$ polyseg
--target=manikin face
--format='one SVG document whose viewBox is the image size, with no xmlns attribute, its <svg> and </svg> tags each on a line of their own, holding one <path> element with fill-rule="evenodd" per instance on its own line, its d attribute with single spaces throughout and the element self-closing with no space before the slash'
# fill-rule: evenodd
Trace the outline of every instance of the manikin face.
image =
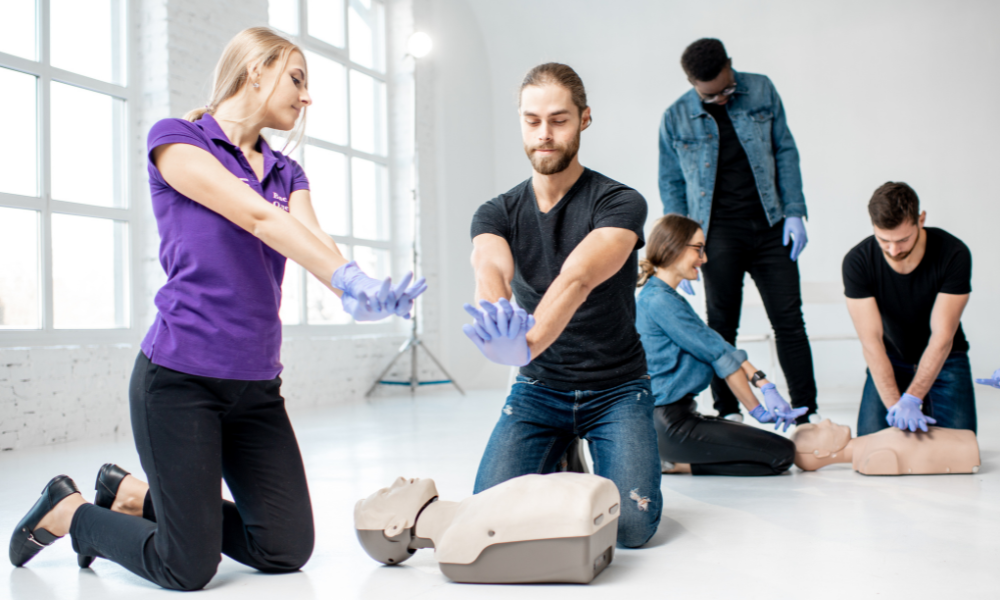
<svg viewBox="0 0 1000 600">
<path fill-rule="evenodd" d="M 685 250 L 675 262 L 670 266 L 685 279 L 692 280 L 698 279 L 698 269 L 707 262 L 707 257 L 703 255 L 706 241 L 704 233 L 701 229 L 698 229 L 687 243 Z"/>
<path fill-rule="evenodd" d="M 835 424 L 827 418 L 817 424 L 805 424 L 798 426 L 793 435 L 793 440 L 796 446 L 796 452 L 803 454 L 813 454 L 820 458 L 824 458 L 846 447 L 851 439 L 851 430 L 849 426 Z"/>
<path fill-rule="evenodd" d="M 398 477 L 389 488 L 383 488 L 357 503 L 355 509 L 355 526 L 360 529 L 385 529 L 391 536 L 398 532 L 391 531 L 395 527 L 398 531 L 405 527 L 404 523 L 416 518 L 417 514 L 430 500 L 438 495 L 433 479 L 408 478 Z"/>
<path fill-rule="evenodd" d="M 294 128 L 297 120 L 306 106 L 311 105 L 311 97 L 308 91 L 308 81 L 305 61 L 301 53 L 294 51 L 290 55 L 283 71 L 279 71 L 282 62 L 280 58 L 269 66 L 259 70 L 259 88 L 248 87 L 251 93 L 259 93 L 263 100 L 273 87 L 274 91 L 267 103 L 263 120 L 264 126 L 283 131 L 288 131 Z M 254 79 L 253 71 L 250 80 Z"/>
<path fill-rule="evenodd" d="M 724 105 L 728 103 L 732 97 L 736 85 L 735 76 L 731 68 L 731 64 L 727 64 L 715 79 L 705 82 L 694 79 L 689 79 L 702 101 L 708 103 L 720 105 Z"/>
<path fill-rule="evenodd" d="M 882 229 L 878 227 L 873 227 L 875 237 L 887 259 L 896 262 L 903 261 L 912 253 L 918 242 L 921 235 L 927 212 L 922 212 L 919 216 L 917 222 L 905 222 L 892 229 Z"/>
<path fill-rule="evenodd" d="M 551 175 L 564 171 L 577 155 L 580 146 L 581 132 L 590 125 L 590 107 L 586 108 L 582 114 L 572 100 L 572 93 L 566 88 L 557 84 L 545 84 L 540 86 L 527 86 L 521 91 L 520 104 L 521 127 L 524 149 L 535 171 L 542 175 Z"/>
</svg>

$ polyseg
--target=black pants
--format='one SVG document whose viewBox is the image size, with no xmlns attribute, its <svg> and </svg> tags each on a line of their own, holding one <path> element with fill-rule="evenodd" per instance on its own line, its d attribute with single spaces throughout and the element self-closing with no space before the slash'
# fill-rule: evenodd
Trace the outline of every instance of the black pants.
<svg viewBox="0 0 1000 600">
<path fill-rule="evenodd" d="M 194 590 L 204 587 L 213 577 L 223 554 L 256 569 L 268 572 L 295 571 L 305 564 L 313 551 L 314 535 L 312 512 L 301 454 L 280 393 L 280 377 L 266 382 L 216 379 L 185 374 L 153 364 L 140 352 L 130 382 L 131 419 L 137 450 L 150 487 L 146 505 L 151 503 L 156 521 L 112 512 L 93 505 L 82 506 L 74 516 L 70 532 L 76 552 L 110 559 L 140 576 L 169 589 Z M 221 483 L 224 478 L 236 503 L 221 500 Z"/>
<path fill-rule="evenodd" d="M 708 325 L 730 343 L 735 345 L 742 307 L 744 274 L 749 273 L 757 285 L 775 336 L 778 358 L 787 382 L 792 407 L 808 407 L 808 414 L 816 411 L 816 389 L 811 351 L 803 320 L 798 264 L 790 259 L 791 246 L 782 246 L 783 221 L 769 227 L 765 219 L 735 222 L 712 222 L 706 244 L 707 263 L 702 267 L 705 283 Z M 721 416 L 739 412 L 739 403 L 724 380 L 715 376 L 711 385 L 714 398 L 714 406 Z"/>
<path fill-rule="evenodd" d="M 701 475 L 753 476 L 778 475 L 789 469 L 794 460 L 795 446 L 793 442 L 779 435 L 718 417 L 704 416 L 697 412 L 694 397 L 688 396 L 674 403 L 654 408 L 654 419 L 660 457 L 665 461 L 691 464 L 692 474 Z"/>
</svg>

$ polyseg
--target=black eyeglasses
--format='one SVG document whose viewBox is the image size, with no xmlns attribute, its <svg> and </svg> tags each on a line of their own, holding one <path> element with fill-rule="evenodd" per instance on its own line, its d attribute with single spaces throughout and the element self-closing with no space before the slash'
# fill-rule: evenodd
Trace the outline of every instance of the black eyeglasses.
<svg viewBox="0 0 1000 600">
<path fill-rule="evenodd" d="M 699 258 L 704 258 L 705 254 L 705 245 L 703 244 L 689 244 L 686 246 L 690 247 L 697 248 L 698 252 Z"/>
</svg>

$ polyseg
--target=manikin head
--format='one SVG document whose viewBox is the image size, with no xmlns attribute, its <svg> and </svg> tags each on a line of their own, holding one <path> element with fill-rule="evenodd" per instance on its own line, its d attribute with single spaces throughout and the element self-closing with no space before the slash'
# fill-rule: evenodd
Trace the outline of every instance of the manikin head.
<svg viewBox="0 0 1000 600">
<path fill-rule="evenodd" d="M 908 258 L 918 244 L 923 228 L 927 212 L 921 212 L 919 208 L 919 200 L 915 191 L 904 182 L 886 182 L 875 191 L 869 203 L 868 209 L 872 221 L 875 237 L 887 259 L 894 262 L 899 262 Z"/>
<path fill-rule="evenodd" d="M 817 424 L 805 424 L 797 426 L 791 437 L 796 447 L 796 453 L 795 464 L 806 470 L 814 470 L 822 466 L 835 462 L 844 462 L 842 453 L 851 440 L 851 430 L 849 426 L 836 424 L 827 418 Z"/>
<path fill-rule="evenodd" d="M 567 65 L 556 63 L 546 63 L 530 69 L 522 82 L 519 94 L 519 111 L 524 149 L 536 173 L 543 175 L 552 175 L 565 171 L 572 163 L 578 163 L 578 153 L 582 131 L 591 125 L 591 109 L 587 106 L 586 93 L 582 81 L 575 71 Z"/>
<path fill-rule="evenodd" d="M 300 138 L 304 130 L 306 106 L 312 103 L 308 89 L 308 71 L 304 55 L 296 45 L 267 27 L 253 27 L 238 33 L 227 45 L 216 66 L 212 94 L 206 106 L 190 111 L 184 118 L 194 122 L 207 113 L 215 115 L 220 106 L 225 105 L 225 114 L 229 119 L 282 131 L 297 129 L 291 136 L 296 139 Z"/>
<path fill-rule="evenodd" d="M 397 564 L 407 559 L 414 552 L 408 548 L 412 535 L 412 531 L 420 511 L 438 496 L 435 484 L 432 479 L 406 478 L 398 477 L 389 488 L 382 488 L 368 497 L 357 502 L 354 513 L 355 527 L 362 546 L 371 557 L 387 564 Z"/>
<path fill-rule="evenodd" d="M 736 81 L 731 65 L 731 58 L 728 57 L 724 46 L 719 39 L 703 38 L 694 42 L 687 47 L 681 57 L 681 65 L 688 79 L 704 103 L 723 105 L 727 104 L 736 90 Z"/>
<path fill-rule="evenodd" d="M 699 223 L 687 217 L 672 213 L 659 218 L 655 223 L 647 241 L 645 258 L 639 262 L 641 271 L 638 285 L 641 286 L 660 269 L 674 274 L 679 279 L 695 280 L 698 276 L 698 269 L 708 261 L 705 255 L 705 237 Z"/>
</svg>

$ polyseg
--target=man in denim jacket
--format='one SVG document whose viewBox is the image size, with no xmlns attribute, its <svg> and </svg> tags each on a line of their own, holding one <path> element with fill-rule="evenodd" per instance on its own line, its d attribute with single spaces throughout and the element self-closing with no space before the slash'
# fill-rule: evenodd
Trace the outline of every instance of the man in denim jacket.
<svg viewBox="0 0 1000 600">
<path fill-rule="evenodd" d="M 787 124 L 781 100 L 771 81 L 765 76 L 734 71 L 723 44 L 717 39 L 701 39 L 688 46 L 680 61 L 693 87 L 665 111 L 660 128 L 659 187 L 665 213 L 678 213 L 696 219 L 707 233 L 707 262 L 704 267 L 708 325 L 734 345 L 740 318 L 744 273 L 750 273 L 758 288 L 775 335 L 779 360 L 788 384 L 793 407 L 808 407 L 800 423 L 816 412 L 816 390 L 811 352 L 803 321 L 799 274 L 796 261 L 807 241 L 803 218 L 807 216 L 796 145 Z M 715 407 L 719 414 L 742 422 L 739 405 L 724 380 L 715 377 L 712 384 Z"/>
</svg>

